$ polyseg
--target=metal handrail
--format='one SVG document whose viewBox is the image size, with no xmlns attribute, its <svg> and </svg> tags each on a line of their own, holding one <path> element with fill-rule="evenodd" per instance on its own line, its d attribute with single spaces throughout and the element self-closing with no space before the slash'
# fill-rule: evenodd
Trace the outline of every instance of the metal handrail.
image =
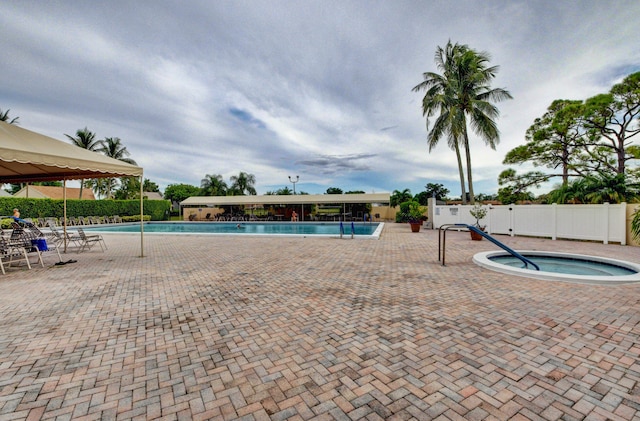
<svg viewBox="0 0 640 421">
<path fill-rule="evenodd" d="M 523 262 L 523 268 L 528 268 L 529 264 L 539 271 L 540 269 L 538 265 L 514 250 L 504 244 L 475 226 L 464 224 L 446 224 L 439 227 L 439 235 L 438 252 L 439 250 L 438 260 L 441 261 L 441 235 L 442 237 L 442 265 L 445 266 L 446 231 L 453 228 L 465 228 L 469 231 L 475 232 L 506 251 Z"/>
</svg>

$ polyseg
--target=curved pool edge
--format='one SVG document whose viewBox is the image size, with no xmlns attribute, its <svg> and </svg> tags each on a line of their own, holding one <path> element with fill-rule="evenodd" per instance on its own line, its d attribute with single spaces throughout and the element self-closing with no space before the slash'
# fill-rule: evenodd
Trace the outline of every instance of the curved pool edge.
<svg viewBox="0 0 640 421">
<path fill-rule="evenodd" d="M 608 258 L 590 255 L 575 254 L 571 253 L 528 250 L 518 250 L 518 253 L 525 255 L 561 257 L 577 259 L 584 259 L 599 262 L 612 264 L 630 269 L 638 272 L 632 275 L 610 276 L 598 276 L 566 274 L 511 267 L 490 260 L 490 257 L 510 255 L 507 252 L 494 250 L 475 254 L 472 259 L 475 264 L 490 270 L 506 274 L 514 275 L 542 280 L 601 285 L 620 285 L 640 282 L 640 265 L 631 262 Z"/>
</svg>

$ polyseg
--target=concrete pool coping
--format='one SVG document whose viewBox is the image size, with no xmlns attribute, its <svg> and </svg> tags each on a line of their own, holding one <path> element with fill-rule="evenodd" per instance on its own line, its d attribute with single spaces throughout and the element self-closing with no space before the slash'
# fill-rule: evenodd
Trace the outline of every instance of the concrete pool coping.
<svg viewBox="0 0 640 421">
<path fill-rule="evenodd" d="M 475 254 L 473 257 L 473 262 L 482 267 L 498 272 L 531 278 L 550 281 L 560 281 L 578 283 L 604 285 L 619 285 L 640 282 L 640 265 L 631 262 L 615 259 L 589 255 L 560 252 L 533 250 L 515 250 L 523 256 L 557 257 L 570 259 L 591 261 L 609 264 L 629 269 L 637 272 L 629 275 L 608 276 L 580 275 L 561 273 L 542 271 L 538 271 L 533 269 L 519 268 L 507 265 L 491 260 L 492 257 L 511 255 L 505 251 L 499 250 L 497 251 L 487 251 Z"/>
</svg>

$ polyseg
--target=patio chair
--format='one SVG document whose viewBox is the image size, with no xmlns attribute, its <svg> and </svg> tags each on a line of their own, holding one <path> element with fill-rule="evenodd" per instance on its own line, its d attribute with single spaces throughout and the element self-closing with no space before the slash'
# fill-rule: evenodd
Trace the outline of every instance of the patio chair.
<svg viewBox="0 0 640 421">
<path fill-rule="evenodd" d="M 31 269 L 31 265 L 28 257 L 27 250 L 22 243 L 15 243 L 0 236 L 0 268 L 3 274 L 6 274 L 5 267 L 7 263 L 9 267 L 14 262 L 24 260 L 26 263 L 29 269 Z M 3 261 L 3 259 L 9 259 L 8 262 Z M 16 261 L 15 258 L 19 258 Z"/>
<path fill-rule="evenodd" d="M 55 245 L 56 249 L 62 244 L 64 244 L 64 236 L 62 232 L 58 231 L 57 227 L 53 223 L 49 223 L 49 227 L 51 235 L 49 237 L 54 245 Z M 79 248 L 80 248 L 82 244 L 80 236 L 76 234 L 70 234 L 68 231 L 66 236 L 67 240 L 67 245 L 72 244 Z"/>
<path fill-rule="evenodd" d="M 44 268 L 44 264 L 40 250 L 36 243 L 31 240 L 37 240 L 38 236 L 31 231 L 25 231 L 25 229 L 16 222 L 12 222 L 12 227 L 13 229 L 9 241 L 13 247 L 20 247 L 24 248 L 28 252 L 33 252 L 37 254 L 38 261 Z"/>
<path fill-rule="evenodd" d="M 83 252 L 85 249 L 90 250 L 96 243 L 100 245 L 102 252 L 107 249 L 106 242 L 105 244 L 104 240 L 101 235 L 95 234 L 87 235 L 82 228 L 77 228 L 77 231 L 80 238 L 81 243 L 81 247 L 79 252 Z"/>
</svg>

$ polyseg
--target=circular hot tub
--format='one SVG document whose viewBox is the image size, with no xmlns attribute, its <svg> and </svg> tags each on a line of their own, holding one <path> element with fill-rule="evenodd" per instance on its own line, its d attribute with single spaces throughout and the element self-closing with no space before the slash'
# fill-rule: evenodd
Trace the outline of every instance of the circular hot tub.
<svg viewBox="0 0 640 421">
<path fill-rule="evenodd" d="M 545 280 L 595 284 L 622 284 L 640 282 L 640 265 L 631 262 L 595 256 L 542 251 L 518 251 L 521 255 L 535 263 L 540 267 L 539 271 L 530 265 L 525 268 L 522 261 L 504 251 L 490 251 L 476 254 L 473 258 L 474 263 L 491 270 L 503 273 Z"/>
</svg>

